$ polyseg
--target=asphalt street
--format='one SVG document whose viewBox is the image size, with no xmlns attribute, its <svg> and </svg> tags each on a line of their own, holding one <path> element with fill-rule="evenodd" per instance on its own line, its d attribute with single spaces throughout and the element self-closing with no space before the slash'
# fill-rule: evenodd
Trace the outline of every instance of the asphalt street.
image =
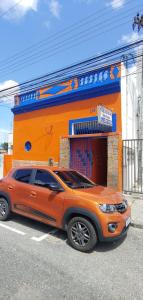
<svg viewBox="0 0 143 300">
<path fill-rule="evenodd" d="M 69 246 L 66 239 L 66 234 L 43 224 L 18 216 L 14 216 L 14 218 L 6 222 L 0 222 L 0 300 L 33 300 L 38 299 L 42 300 L 49 299 L 57 300 L 62 299 L 103 299 L 110 300 L 115 299 L 136 300 L 143 299 L 143 229 L 139 229 L 130 227 L 127 237 L 120 242 L 99 244 L 91 254 L 87 254 L 76 251 Z"/>
</svg>

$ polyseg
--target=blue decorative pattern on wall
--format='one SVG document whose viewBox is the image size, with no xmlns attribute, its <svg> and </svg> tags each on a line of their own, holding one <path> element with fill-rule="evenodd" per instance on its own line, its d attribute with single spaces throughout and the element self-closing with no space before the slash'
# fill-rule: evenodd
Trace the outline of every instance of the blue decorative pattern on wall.
<svg viewBox="0 0 143 300">
<path fill-rule="evenodd" d="M 71 79 L 68 78 L 68 81 L 64 82 L 51 86 L 47 87 L 48 88 L 37 89 L 37 91 L 33 91 L 28 93 L 19 95 L 16 96 L 18 101 L 15 101 L 16 106 L 21 106 L 31 104 L 34 102 L 41 102 L 46 100 L 47 98 L 47 105 L 52 102 L 51 99 L 56 99 L 56 97 L 60 97 L 62 100 L 64 96 L 68 96 L 72 98 L 72 93 L 76 93 L 80 94 L 81 93 L 85 94 L 92 90 L 92 88 L 95 94 L 95 88 L 96 88 L 98 92 L 98 88 L 102 87 L 105 89 L 105 93 L 107 94 L 106 90 L 108 86 L 113 86 L 113 84 L 115 88 L 120 85 L 120 69 L 118 65 L 114 65 L 116 66 L 110 66 L 103 69 L 92 71 L 84 74 L 75 78 Z M 45 98 L 44 98 L 40 96 L 45 95 Z M 67 91 L 66 89 L 68 86 L 69 90 Z M 104 93 L 104 91 L 102 91 L 102 96 Z M 69 84 L 70 79 L 71 83 Z"/>
<path fill-rule="evenodd" d="M 62 84 L 61 86 L 57 85 L 59 86 L 55 86 L 53 87 L 48 89 L 42 93 L 42 95 L 47 94 L 49 94 L 54 95 L 67 88 L 67 86 L 63 86 Z"/>
<path fill-rule="evenodd" d="M 120 79 L 119 75 L 120 71 L 119 67 L 116 65 L 114 66 L 110 67 L 100 70 L 98 70 L 85 74 L 78 78 L 79 87 L 85 88 L 86 86 L 87 88 L 90 86 L 94 87 L 97 86 L 97 87 L 105 84 L 109 84 L 112 82 L 119 81 Z"/>
<path fill-rule="evenodd" d="M 28 92 L 30 93 L 23 94 L 19 96 L 20 104 L 23 104 L 24 102 L 31 101 L 29 102 L 37 100 L 36 99 L 36 91 L 31 91 L 33 92 Z"/>
<path fill-rule="evenodd" d="M 33 101 L 22 103 L 22 105 L 18 105 L 11 109 L 14 114 L 19 114 L 36 110 L 43 109 L 49 107 L 57 106 L 65 104 L 82 100 L 83 101 L 90 98 L 91 97 L 96 97 L 120 92 L 120 82 L 116 82 L 109 85 L 107 85 L 95 88 L 73 90 L 69 93 L 65 93 L 61 96 L 62 95 L 55 95 L 55 97 L 51 97 L 43 99 L 39 101 Z"/>
</svg>

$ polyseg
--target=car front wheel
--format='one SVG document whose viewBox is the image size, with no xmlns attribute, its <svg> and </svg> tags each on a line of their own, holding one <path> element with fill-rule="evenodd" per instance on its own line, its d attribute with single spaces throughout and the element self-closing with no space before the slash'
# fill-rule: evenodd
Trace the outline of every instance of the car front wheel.
<svg viewBox="0 0 143 300">
<path fill-rule="evenodd" d="M 89 252 L 93 250 L 97 242 L 97 236 L 96 231 L 91 222 L 86 219 L 83 217 L 73 217 L 68 224 L 67 232 L 68 236 L 68 240 L 71 246 L 77 250 L 84 252 Z"/>
<path fill-rule="evenodd" d="M 10 207 L 8 203 L 5 198 L 0 198 L 0 221 L 4 221 L 7 220 L 10 214 Z"/>
</svg>

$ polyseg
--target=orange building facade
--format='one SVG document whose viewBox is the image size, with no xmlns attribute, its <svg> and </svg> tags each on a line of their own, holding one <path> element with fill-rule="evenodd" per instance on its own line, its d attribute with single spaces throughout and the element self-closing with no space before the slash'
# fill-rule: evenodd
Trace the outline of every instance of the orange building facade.
<svg viewBox="0 0 143 300">
<path fill-rule="evenodd" d="M 114 66 L 109 66 L 103 69 L 92 71 L 63 81 L 49 84 L 39 89 L 15 96 L 15 105 L 12 110 L 14 114 L 14 137 L 12 163 L 13 166 L 29 164 L 50 164 L 59 165 L 76 169 L 90 178 L 99 184 L 113 186 L 121 190 L 122 186 L 122 146 L 121 135 L 122 131 L 121 118 L 120 69 L 119 64 Z M 111 112 L 109 123 L 104 118 L 99 117 L 99 107 L 102 111 L 102 117 L 104 111 Z M 5 158 L 5 174 L 8 163 L 6 161 L 10 158 Z"/>
</svg>

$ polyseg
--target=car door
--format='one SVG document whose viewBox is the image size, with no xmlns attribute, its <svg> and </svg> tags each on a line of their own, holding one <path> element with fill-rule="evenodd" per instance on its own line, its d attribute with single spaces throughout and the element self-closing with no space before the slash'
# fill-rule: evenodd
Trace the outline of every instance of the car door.
<svg viewBox="0 0 143 300">
<path fill-rule="evenodd" d="M 35 170 L 35 175 L 33 176 L 33 180 L 29 196 L 27 199 L 27 204 L 30 208 L 30 213 L 38 219 L 45 222 L 59 227 L 60 225 L 61 217 L 63 213 L 64 197 L 64 191 L 53 191 L 49 189 L 49 185 L 53 183 L 56 184 L 60 185 L 57 180 L 54 176 L 54 174 L 50 173 L 50 171 L 42 169 L 39 169 Z"/>
<path fill-rule="evenodd" d="M 12 208 L 12 210 L 23 214 L 23 213 L 27 215 L 28 213 L 28 203 L 29 195 L 31 190 L 31 186 L 30 183 L 32 178 L 33 170 L 29 168 L 22 168 L 17 170 L 16 170 L 7 185 L 8 193 L 10 196 Z"/>
</svg>

